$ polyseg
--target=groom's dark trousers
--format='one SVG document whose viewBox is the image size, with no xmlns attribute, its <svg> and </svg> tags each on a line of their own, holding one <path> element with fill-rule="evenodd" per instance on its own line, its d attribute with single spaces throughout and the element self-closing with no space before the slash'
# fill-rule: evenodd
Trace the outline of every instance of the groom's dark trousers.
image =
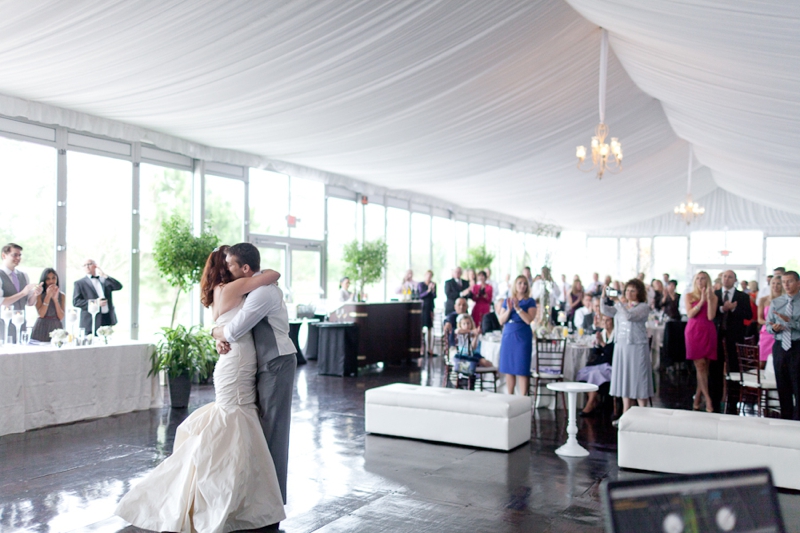
<svg viewBox="0 0 800 533">
<path fill-rule="evenodd" d="M 297 364 L 296 354 L 280 355 L 272 328 L 266 317 L 253 328 L 253 333 L 257 356 L 258 367 L 256 376 L 257 398 L 261 425 L 274 463 L 284 504 L 287 500 L 286 488 L 287 484 L 289 441 L 291 418 L 291 406 L 293 394 L 295 373 Z"/>
</svg>

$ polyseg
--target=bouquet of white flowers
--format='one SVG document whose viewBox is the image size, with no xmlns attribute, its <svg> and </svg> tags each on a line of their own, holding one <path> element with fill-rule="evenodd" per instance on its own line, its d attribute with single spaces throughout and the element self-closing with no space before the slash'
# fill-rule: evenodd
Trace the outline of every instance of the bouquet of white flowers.
<svg viewBox="0 0 800 533">
<path fill-rule="evenodd" d="M 51 331 L 49 335 L 51 339 L 52 344 L 59 348 L 65 344 L 69 338 L 69 334 L 66 330 L 62 329 L 56 329 Z"/>
<path fill-rule="evenodd" d="M 105 344 L 108 344 L 108 337 L 113 334 L 113 328 L 110 326 L 103 326 L 99 328 L 98 327 L 97 334 L 98 336 L 102 336 L 104 340 Z"/>
</svg>

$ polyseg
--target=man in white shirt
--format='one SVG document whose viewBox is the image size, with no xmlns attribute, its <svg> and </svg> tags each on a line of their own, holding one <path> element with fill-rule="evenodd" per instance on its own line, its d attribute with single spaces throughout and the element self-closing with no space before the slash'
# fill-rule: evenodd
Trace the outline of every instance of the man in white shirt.
<svg viewBox="0 0 800 533">
<path fill-rule="evenodd" d="M 592 281 L 586 289 L 586 293 L 587 293 L 593 296 L 599 296 L 602 291 L 602 286 L 599 280 L 599 273 L 595 272 L 592 276 Z"/>
<path fill-rule="evenodd" d="M 262 428 L 275 466 L 284 503 L 286 498 L 291 407 L 297 361 L 296 356 L 297 350 L 289 336 L 288 314 L 281 291 L 276 284 L 260 287 L 249 293 L 243 306 L 232 320 L 223 328 L 217 327 L 212 330 L 219 353 L 228 353 L 227 343 L 234 342 L 252 329 L 257 357 L 256 385 L 258 394 L 258 405 Z M 260 273 L 260 255 L 257 248 L 249 243 L 241 243 L 230 247 L 227 256 L 227 264 L 233 278 L 251 277 Z"/>
<path fill-rule="evenodd" d="M 593 330 L 595 306 L 595 299 L 598 309 L 599 307 L 599 298 L 595 297 L 588 293 L 585 293 L 582 300 L 582 306 L 577 309 L 574 314 L 573 321 L 574 327 L 575 329 L 582 328 L 586 331 L 590 331 Z"/>
<path fill-rule="evenodd" d="M 98 328 L 104 326 L 112 326 L 117 324 L 112 292 L 122 289 L 122 284 L 118 281 L 104 272 L 93 259 L 86 259 L 82 266 L 85 272 L 86 276 L 75 281 L 73 289 L 73 306 L 81 309 L 80 326 L 89 335 L 96 334 Z M 94 320 L 94 331 L 92 331 L 92 316 L 89 311 L 89 300 L 97 300 L 100 308 Z"/>
<path fill-rule="evenodd" d="M 22 247 L 12 242 L 2 247 L 2 266 L 0 266 L 0 306 L 9 307 L 14 311 L 25 313 L 25 305 L 34 305 L 37 297 L 42 293 L 42 287 L 38 284 L 29 283 L 27 275 L 17 269 L 22 257 Z M 10 324 L 5 324 L 3 330 L 6 335 L 12 337 L 12 342 L 16 342 L 17 336 L 16 327 L 10 328 Z M 24 332 L 27 325 L 23 324 L 20 329 Z M 4 323 L 0 319 L 0 324 Z"/>
</svg>

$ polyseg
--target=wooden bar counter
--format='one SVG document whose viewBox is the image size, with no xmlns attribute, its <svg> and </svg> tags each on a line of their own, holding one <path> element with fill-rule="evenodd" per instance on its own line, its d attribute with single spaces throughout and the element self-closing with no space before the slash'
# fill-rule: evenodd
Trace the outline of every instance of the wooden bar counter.
<svg viewBox="0 0 800 533">
<path fill-rule="evenodd" d="M 357 302 L 344 303 L 338 310 L 331 313 L 329 318 L 330 322 L 355 322 L 358 326 L 358 365 L 363 366 L 380 362 L 397 363 L 404 362 L 420 356 L 421 340 L 421 301 L 377 303 Z"/>
</svg>

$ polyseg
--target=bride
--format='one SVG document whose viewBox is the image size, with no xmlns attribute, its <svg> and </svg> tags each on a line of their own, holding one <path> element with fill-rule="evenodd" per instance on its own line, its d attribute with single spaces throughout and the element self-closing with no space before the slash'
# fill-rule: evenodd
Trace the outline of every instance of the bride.
<svg viewBox="0 0 800 533">
<path fill-rule="evenodd" d="M 252 334 L 248 333 L 231 345 L 229 353 L 221 355 L 214 371 L 215 401 L 196 410 L 177 428 L 172 454 L 121 499 L 115 513 L 137 527 L 158 531 L 212 533 L 261 528 L 282 521 L 285 517 L 277 476 L 258 417 L 256 405 L 256 355 Z M 226 265 L 227 245 L 213 251 L 207 260 L 201 281 L 202 304 L 211 308 L 217 326 L 225 326 L 243 305 L 245 295 L 257 287 L 274 283 L 281 275 L 269 269 L 259 275 L 233 281 Z"/>
</svg>

